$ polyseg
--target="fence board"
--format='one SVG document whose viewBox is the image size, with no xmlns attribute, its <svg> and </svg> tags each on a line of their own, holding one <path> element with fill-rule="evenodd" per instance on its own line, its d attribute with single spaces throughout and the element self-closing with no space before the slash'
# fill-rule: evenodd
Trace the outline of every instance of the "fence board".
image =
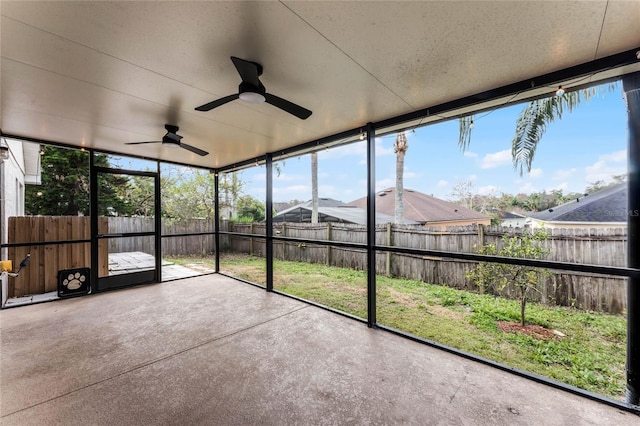
<svg viewBox="0 0 640 426">
<path fill-rule="evenodd" d="M 444 232 L 439 228 L 382 224 L 375 227 L 376 244 L 411 248 L 474 253 L 482 243 L 501 245 L 503 235 L 519 235 L 523 229 L 492 226 L 483 227 L 469 226 L 447 228 Z M 537 284 L 541 293 L 533 298 L 544 302 L 614 313 L 623 312 L 626 307 L 625 278 L 558 272 Z M 546 245 L 552 250 L 548 260 L 611 266 L 626 266 L 626 228 L 557 228 L 551 230 Z M 90 262 L 90 244 L 67 244 L 56 246 L 45 246 L 9 249 L 9 257 L 18 263 L 31 249 L 33 267 L 20 276 L 20 280 L 10 280 L 10 295 L 17 296 L 33 291 L 49 291 L 57 286 L 57 270 L 75 266 L 88 266 Z M 376 267 L 379 274 L 410 278 L 467 290 L 478 290 L 473 282 L 466 278 L 466 274 L 475 266 L 475 262 L 433 257 L 378 253 L 376 257 Z M 9 242 L 49 241 L 71 239 L 86 239 L 90 237 L 89 218 L 79 217 L 9 218 Z M 366 269 L 366 254 L 363 250 L 274 241 L 274 258 L 313 263 L 320 263 L 363 270 Z M 171 236 L 172 234 L 206 232 L 215 229 L 213 220 L 194 219 L 162 224 L 162 255 L 207 255 L 215 251 L 213 235 Z M 274 225 L 274 235 L 313 240 L 365 243 L 367 235 L 365 226 L 336 223 L 328 224 L 280 223 Z M 220 230 L 248 234 L 247 236 L 220 235 L 221 250 L 265 256 L 266 225 L 262 223 L 236 223 L 221 221 Z M 153 218 L 99 217 L 99 233 L 125 233 L 153 229 Z M 110 252 L 143 251 L 154 254 L 153 237 L 113 238 L 108 243 Z M 108 273 L 107 241 L 100 240 L 99 245 L 99 273 L 102 277 Z M 517 293 L 514 288 L 507 287 L 503 295 L 512 297 Z"/>
<path fill-rule="evenodd" d="M 27 253 L 31 253 L 31 261 L 28 267 L 22 270 L 19 277 L 10 279 L 8 297 L 17 297 L 48 292 L 57 291 L 58 271 L 78 267 L 90 267 L 90 243 L 74 243 L 70 244 L 29 246 L 10 248 L 8 252 L 10 258 L 18 265 Z M 57 217 L 41 216 L 9 217 L 8 243 L 23 242 L 51 242 L 75 239 L 81 240 L 90 239 L 90 217 L 66 216 Z M 108 267 L 107 260 L 106 246 L 99 245 L 100 257 L 99 271 L 106 271 Z"/>
<path fill-rule="evenodd" d="M 502 246 L 501 238 L 505 235 L 514 236 L 522 233 L 523 229 L 493 226 L 483 227 L 472 226 L 452 227 L 444 231 L 439 228 L 385 224 L 376 226 L 376 243 L 380 245 L 445 251 L 474 253 L 484 243 Z M 626 306 L 625 278 L 605 276 L 596 277 L 585 274 L 561 272 L 541 280 L 537 285 L 537 290 L 530 298 L 535 301 L 613 313 L 622 313 Z M 551 255 L 546 259 L 566 262 L 614 266 L 626 266 L 626 230 L 622 228 L 558 228 L 550 230 L 549 238 L 545 243 L 551 250 Z M 376 258 L 376 269 L 379 274 L 410 278 L 472 291 L 481 290 L 465 276 L 478 262 L 442 258 L 397 254 L 377 253 Z M 330 259 L 326 246 L 275 241 L 273 258 L 313 263 L 321 263 L 362 270 L 366 269 L 366 256 L 364 251 L 332 247 Z M 304 239 L 330 240 L 366 243 L 366 228 L 358 225 L 338 224 L 279 223 L 274 225 L 274 234 Z M 251 237 L 229 236 L 224 242 L 226 250 L 249 254 Z M 225 231 L 251 233 L 249 224 L 225 223 Z M 507 297 L 518 297 L 518 290 L 512 286 L 508 286 L 500 295 Z"/>
<path fill-rule="evenodd" d="M 57 281 L 57 275 L 55 269 L 47 266 L 56 263 L 59 257 L 59 247 L 53 244 L 44 246 L 44 262 L 45 266 L 44 271 L 44 280 L 45 292 L 57 291 L 56 279 Z M 44 239 L 46 241 L 54 241 L 58 240 L 59 225 L 60 217 L 47 217 L 43 219 L 45 232 Z"/>
</svg>

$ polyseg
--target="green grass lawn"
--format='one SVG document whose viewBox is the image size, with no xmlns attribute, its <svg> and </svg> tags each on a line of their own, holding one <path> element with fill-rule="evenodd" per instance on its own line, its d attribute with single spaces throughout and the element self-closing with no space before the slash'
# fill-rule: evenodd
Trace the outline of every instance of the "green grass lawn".
<svg viewBox="0 0 640 426">
<path fill-rule="evenodd" d="M 520 302 L 488 295 L 483 295 L 413 280 L 397 279 L 377 276 L 377 322 L 414 335 L 507 365 L 613 398 L 623 399 L 625 385 L 626 317 L 581 311 L 571 308 L 549 306 L 533 303 L 527 303 L 526 316 L 528 324 L 537 324 L 560 332 L 565 336 L 549 340 L 541 340 L 521 334 L 505 333 L 497 327 L 500 321 L 519 322 Z M 315 264 L 274 260 L 274 285 L 275 289 L 361 317 L 366 319 L 366 272 Z M 250 281 L 265 284 L 265 259 L 234 255 L 222 257 L 221 271 Z"/>
</svg>

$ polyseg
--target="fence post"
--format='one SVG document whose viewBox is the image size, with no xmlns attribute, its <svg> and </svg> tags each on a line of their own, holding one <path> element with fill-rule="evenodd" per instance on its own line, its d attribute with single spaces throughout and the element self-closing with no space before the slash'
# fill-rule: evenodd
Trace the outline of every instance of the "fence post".
<svg viewBox="0 0 640 426">
<path fill-rule="evenodd" d="M 392 224 L 391 222 L 387 222 L 386 231 L 386 245 L 388 246 L 392 246 L 393 244 L 392 231 Z M 387 277 L 391 277 L 391 265 L 392 253 L 388 251 L 386 254 L 386 270 L 385 272 Z"/>
<path fill-rule="evenodd" d="M 326 247 L 326 264 L 327 266 L 331 266 L 332 262 L 332 247 L 328 244 Z M 331 222 L 327 222 L 327 241 L 331 241 L 332 239 L 332 227 Z"/>
<path fill-rule="evenodd" d="M 286 261 L 288 257 L 287 255 L 287 251 L 288 245 L 286 241 L 281 241 L 283 254 L 283 260 L 285 260 Z M 282 237 L 287 237 L 286 222 L 282 222 Z"/>
<path fill-rule="evenodd" d="M 478 237 L 477 242 L 478 240 L 478 248 L 483 247 L 485 244 L 485 229 L 483 224 L 478 224 L 477 227 Z"/>
<path fill-rule="evenodd" d="M 253 235 L 251 238 L 250 236 L 249 248 L 249 252 L 250 256 L 253 256 L 254 250 L 254 240 Z M 249 232 L 252 236 L 254 232 L 254 226 L 253 222 L 251 222 L 249 228 Z"/>
</svg>

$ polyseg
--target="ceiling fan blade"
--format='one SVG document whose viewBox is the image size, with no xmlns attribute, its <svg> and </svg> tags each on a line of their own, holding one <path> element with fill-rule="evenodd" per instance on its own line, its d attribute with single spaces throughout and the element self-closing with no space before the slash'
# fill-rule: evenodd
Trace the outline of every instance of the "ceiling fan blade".
<svg viewBox="0 0 640 426">
<path fill-rule="evenodd" d="M 180 143 L 180 147 L 190 151 L 197 154 L 201 156 L 205 156 L 209 154 L 208 152 L 184 143 Z"/>
<path fill-rule="evenodd" d="M 236 68 L 242 79 L 242 81 L 250 84 L 254 86 L 259 86 L 260 83 L 258 78 L 261 72 L 259 69 L 259 65 L 253 62 L 245 60 L 232 56 L 231 58 Z"/>
<path fill-rule="evenodd" d="M 215 108 L 225 104 L 229 102 L 239 98 L 239 94 L 233 94 L 208 103 L 195 108 L 195 110 L 200 111 L 208 111 Z"/>
<path fill-rule="evenodd" d="M 266 102 L 279 108 L 303 120 L 308 118 L 313 112 L 309 110 L 277 96 L 267 93 L 266 92 L 265 97 Z"/>
<path fill-rule="evenodd" d="M 127 145 L 146 144 L 155 143 L 162 143 L 162 141 L 145 141 L 141 142 L 134 142 L 124 143 Z"/>
</svg>

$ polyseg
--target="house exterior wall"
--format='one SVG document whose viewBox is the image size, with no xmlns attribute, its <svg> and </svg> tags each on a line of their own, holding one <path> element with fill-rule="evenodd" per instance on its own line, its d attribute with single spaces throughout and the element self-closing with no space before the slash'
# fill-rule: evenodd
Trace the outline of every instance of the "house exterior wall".
<svg viewBox="0 0 640 426">
<path fill-rule="evenodd" d="M 500 224 L 501 226 L 517 228 L 522 228 L 525 226 L 530 225 L 528 221 L 529 221 L 529 219 L 524 217 L 520 218 L 515 218 L 503 219 Z"/>
<path fill-rule="evenodd" d="M 609 228 L 627 228 L 627 222 L 580 222 L 558 221 L 542 221 L 531 218 L 527 218 L 527 223 L 532 229 L 539 228 L 553 229 L 556 228 L 596 228 L 600 229 Z"/>
<path fill-rule="evenodd" d="M 460 226 L 483 225 L 489 226 L 491 223 L 491 218 L 487 217 L 486 219 L 465 220 L 436 222 L 428 222 L 423 225 L 431 228 L 437 227 L 441 227 L 439 228 L 444 231 L 447 227 Z"/>
<path fill-rule="evenodd" d="M 3 161 L 0 171 L 0 226 L 1 230 L 0 235 L 0 240 L 3 244 L 8 242 L 7 230 L 8 222 L 8 217 L 23 215 L 24 211 L 25 171 L 22 142 L 13 140 L 6 140 L 9 149 L 9 158 Z M 1 259 L 6 259 L 7 253 L 5 248 L 0 253 Z"/>
</svg>

